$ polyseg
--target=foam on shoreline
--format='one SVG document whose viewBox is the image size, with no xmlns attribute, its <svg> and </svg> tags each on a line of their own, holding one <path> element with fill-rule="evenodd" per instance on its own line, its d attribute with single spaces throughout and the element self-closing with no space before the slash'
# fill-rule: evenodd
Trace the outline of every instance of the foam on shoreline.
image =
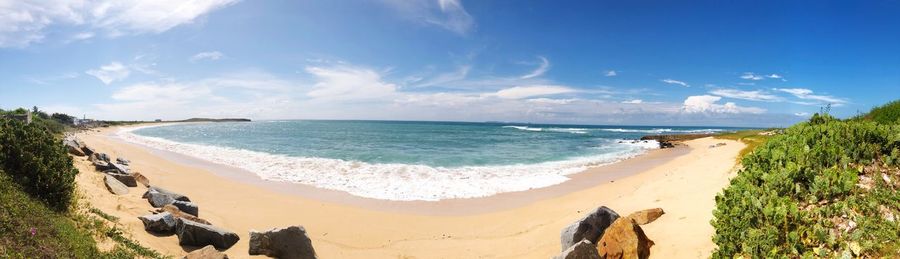
<svg viewBox="0 0 900 259">
<path fill-rule="evenodd" d="M 581 172 L 590 167 L 613 163 L 642 154 L 659 146 L 655 141 L 609 141 L 608 145 L 618 145 L 619 151 L 596 156 L 575 158 L 570 160 L 518 165 L 490 166 L 442 167 L 405 164 L 380 164 L 315 157 L 295 157 L 233 148 L 176 142 L 160 138 L 137 135 L 131 131 L 161 125 L 122 128 L 116 135 L 126 141 L 243 169 L 254 173 L 265 180 L 299 183 L 327 189 L 344 191 L 354 195 L 369 198 L 404 201 L 436 201 L 445 199 L 486 197 L 499 193 L 521 191 L 555 185 L 569 180 L 568 175 Z"/>
</svg>

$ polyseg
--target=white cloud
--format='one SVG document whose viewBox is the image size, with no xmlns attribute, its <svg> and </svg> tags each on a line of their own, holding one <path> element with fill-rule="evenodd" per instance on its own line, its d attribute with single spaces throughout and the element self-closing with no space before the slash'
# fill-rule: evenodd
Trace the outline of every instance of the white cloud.
<svg viewBox="0 0 900 259">
<path fill-rule="evenodd" d="M 771 74 L 766 76 L 767 78 L 778 79 L 783 79 L 783 76 L 776 74 Z"/>
<path fill-rule="evenodd" d="M 539 65 L 536 69 L 531 72 L 527 74 L 522 76 L 521 79 L 527 79 L 537 77 L 543 75 L 547 70 L 548 72 L 550 64 L 549 62 L 545 57 L 539 56 L 537 57 L 541 60 Z"/>
<path fill-rule="evenodd" d="M 732 102 L 727 102 L 724 104 L 720 104 L 716 103 L 723 97 L 708 95 L 701 95 L 697 96 L 688 96 L 683 103 L 682 110 L 687 113 L 727 113 L 736 114 L 741 113 L 760 114 L 765 112 L 765 109 L 754 107 L 741 107 Z"/>
<path fill-rule="evenodd" d="M 93 76 L 97 78 L 105 84 L 109 85 L 111 83 L 122 80 L 128 77 L 130 73 L 130 71 L 127 67 L 122 64 L 118 62 L 113 62 L 109 64 L 101 66 L 100 68 L 96 69 L 89 70 L 84 73 Z"/>
<path fill-rule="evenodd" d="M 630 100 L 622 101 L 623 104 L 639 104 L 643 103 L 643 100 L 639 99 L 632 99 L 634 100 Z"/>
<path fill-rule="evenodd" d="M 475 25 L 474 19 L 465 9 L 459 0 L 425 0 L 417 1 L 395 0 L 383 0 L 383 2 L 396 10 L 403 18 L 425 25 L 436 26 L 451 31 L 460 35 L 465 35 L 473 29 Z"/>
<path fill-rule="evenodd" d="M 612 77 L 617 76 L 617 71 L 613 70 L 609 70 L 604 73 L 604 75 L 607 77 Z"/>
<path fill-rule="evenodd" d="M 214 10 L 236 3 L 238 0 L 163 0 L 151 1 L 129 0 L 90 0 L 76 1 L 54 0 L 19 0 L 17 1 L 3 1 L 0 5 L 0 47 L 25 47 L 31 44 L 46 39 L 47 29 L 52 26 L 64 26 L 87 30 L 100 30 L 113 37 L 127 34 L 160 33 L 180 25 L 192 23 L 198 18 Z M 86 31 L 75 35 L 65 41 L 80 40 L 94 37 L 93 31 Z"/>
<path fill-rule="evenodd" d="M 765 77 L 763 76 L 757 75 L 751 72 L 745 72 L 744 74 L 740 76 L 741 79 L 752 80 L 756 81 L 765 79 Z"/>
<path fill-rule="evenodd" d="M 791 94 L 800 99 L 818 101 L 816 102 L 795 102 L 795 103 L 807 105 L 814 105 L 831 104 L 836 106 L 840 106 L 848 102 L 843 99 L 832 96 L 826 95 L 818 95 L 814 94 L 813 90 L 809 89 L 801 88 L 773 88 L 773 90 L 787 93 Z"/>
<path fill-rule="evenodd" d="M 306 71 L 317 79 L 313 89 L 307 93 L 307 96 L 317 99 L 324 100 L 346 100 L 375 99 L 380 98 L 394 94 L 397 88 L 395 84 L 384 82 L 379 73 L 369 69 L 347 66 L 336 66 L 334 67 L 307 67 Z"/>
<path fill-rule="evenodd" d="M 689 87 L 689 84 L 685 83 L 685 82 L 672 79 L 663 79 L 659 81 L 669 84 L 673 84 L 680 85 L 685 87 Z"/>
<path fill-rule="evenodd" d="M 731 98 L 747 100 L 756 101 L 766 101 L 770 102 L 783 100 L 782 98 L 774 95 L 769 94 L 759 90 L 749 91 L 745 91 L 734 89 L 718 89 L 708 92 L 711 94 Z"/>
<path fill-rule="evenodd" d="M 208 52 L 201 52 L 194 55 L 190 58 L 190 62 L 195 62 L 203 60 L 218 60 L 224 57 L 224 54 L 218 51 L 210 51 Z"/>
<path fill-rule="evenodd" d="M 793 114 L 796 116 L 803 117 L 805 117 L 809 115 L 809 113 L 807 112 L 798 112 Z"/>
<path fill-rule="evenodd" d="M 530 97 L 539 96 L 551 95 L 575 92 L 575 90 L 567 87 L 562 86 L 548 85 L 536 85 L 532 86 L 518 86 L 501 90 L 491 95 L 505 99 L 522 99 Z"/>
</svg>

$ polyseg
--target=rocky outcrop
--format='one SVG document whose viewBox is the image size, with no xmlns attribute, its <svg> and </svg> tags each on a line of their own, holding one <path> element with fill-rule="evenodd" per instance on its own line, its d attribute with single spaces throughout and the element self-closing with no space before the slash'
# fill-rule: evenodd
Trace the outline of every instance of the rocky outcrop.
<svg viewBox="0 0 900 259">
<path fill-rule="evenodd" d="M 82 151 L 81 147 L 77 142 L 72 139 L 67 139 L 63 141 L 63 143 L 66 147 L 68 151 L 68 153 L 77 156 L 85 156 L 86 154 Z"/>
<path fill-rule="evenodd" d="M 133 176 L 129 174 L 120 172 L 120 171 L 113 169 L 108 170 L 104 171 L 104 174 L 111 176 L 115 178 L 124 184 L 129 187 L 137 187 L 137 182 Z"/>
<path fill-rule="evenodd" d="M 121 164 L 115 163 L 109 163 L 111 168 L 119 171 L 123 173 L 130 173 L 130 169 L 126 166 Z"/>
<path fill-rule="evenodd" d="M 175 231 L 177 220 L 171 213 L 167 212 L 160 213 L 142 216 L 138 217 L 142 222 L 144 226 L 146 231 L 162 234 L 173 234 Z"/>
<path fill-rule="evenodd" d="M 128 194 L 129 191 L 127 186 L 119 181 L 115 178 L 109 175 L 106 175 L 104 181 L 107 188 L 111 193 L 118 195 L 123 195 Z"/>
<path fill-rule="evenodd" d="M 183 259 L 228 259 L 229 257 L 225 254 L 216 250 L 214 246 L 208 245 L 204 247 L 193 251 L 184 256 Z"/>
<path fill-rule="evenodd" d="M 554 259 L 599 259 L 601 258 L 595 245 L 591 242 L 587 240 L 582 240 L 564 251 L 558 256 L 554 257 Z"/>
<path fill-rule="evenodd" d="M 150 187 L 149 179 L 145 176 L 137 172 L 133 172 L 131 175 L 137 182 L 142 184 L 145 187 Z"/>
<path fill-rule="evenodd" d="M 127 166 L 130 164 L 130 160 L 121 157 L 117 157 L 119 158 L 116 158 L 116 163 L 119 164 Z"/>
<path fill-rule="evenodd" d="M 292 226 L 286 228 L 276 229 L 260 232 L 254 230 L 250 230 L 249 255 L 264 255 L 277 258 L 286 259 L 312 259 L 317 258 L 310 239 L 302 226 Z"/>
<path fill-rule="evenodd" d="M 203 246 L 212 245 L 220 249 L 227 249 L 234 245 L 239 239 L 238 235 L 233 232 L 210 225 L 200 223 L 188 220 L 177 219 L 176 232 L 180 245 Z"/>
<path fill-rule="evenodd" d="M 635 212 L 627 216 L 627 218 L 633 219 L 635 223 L 639 225 L 643 225 L 648 224 L 654 221 L 665 213 L 661 208 L 652 208 L 654 209 L 649 209 Z"/>
<path fill-rule="evenodd" d="M 158 212 L 167 212 L 173 215 L 174 217 L 182 219 L 189 220 L 204 224 L 211 225 L 211 223 L 201 218 L 186 213 L 181 211 L 173 205 L 170 204 L 156 210 Z"/>
<path fill-rule="evenodd" d="M 604 206 L 601 206 L 594 211 L 563 229 L 561 235 L 561 251 L 563 251 L 583 240 L 588 240 L 595 244 L 604 233 L 604 231 L 620 216 L 614 211 Z"/>
<path fill-rule="evenodd" d="M 194 216 L 199 216 L 199 209 L 197 205 L 192 202 L 188 202 L 176 200 L 170 205 L 173 205 L 179 209 L 181 211 Z"/>
<path fill-rule="evenodd" d="M 148 191 L 143 194 L 142 198 L 148 199 L 148 202 L 155 208 L 159 208 L 172 203 L 177 200 L 184 201 L 190 201 L 190 199 L 183 195 L 168 191 L 164 189 L 156 187 L 151 186 Z"/>
<path fill-rule="evenodd" d="M 633 220 L 629 218 L 620 218 L 607 228 L 604 235 L 597 243 L 597 248 L 599 253 L 602 258 L 648 258 L 650 254 L 650 247 L 655 244 L 645 234 L 640 226 Z"/>
</svg>

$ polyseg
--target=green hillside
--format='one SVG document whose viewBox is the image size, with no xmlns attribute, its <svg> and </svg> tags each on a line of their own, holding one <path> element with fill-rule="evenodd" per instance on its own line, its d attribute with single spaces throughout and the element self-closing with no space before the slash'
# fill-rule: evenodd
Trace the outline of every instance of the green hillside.
<svg viewBox="0 0 900 259">
<path fill-rule="evenodd" d="M 887 104 L 873 108 L 870 112 L 853 118 L 855 120 L 869 120 L 885 124 L 900 124 L 900 100 L 896 100 Z"/>
</svg>

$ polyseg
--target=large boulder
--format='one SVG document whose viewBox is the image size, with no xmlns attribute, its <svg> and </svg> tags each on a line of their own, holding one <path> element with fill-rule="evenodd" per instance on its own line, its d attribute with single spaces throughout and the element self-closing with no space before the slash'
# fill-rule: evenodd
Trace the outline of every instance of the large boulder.
<svg viewBox="0 0 900 259">
<path fill-rule="evenodd" d="M 641 225 L 649 224 L 654 221 L 665 213 L 662 208 L 653 208 L 635 212 L 626 217 L 634 220 L 636 224 Z"/>
<path fill-rule="evenodd" d="M 607 228 L 604 235 L 597 243 L 598 252 L 602 258 L 648 258 L 650 254 L 650 248 L 655 244 L 645 234 L 640 226 L 633 220 L 629 218 L 620 218 Z"/>
<path fill-rule="evenodd" d="M 169 204 L 164 206 L 161 208 L 157 209 L 157 212 L 166 212 L 171 213 L 174 217 L 182 219 L 189 220 L 208 225 L 213 225 L 209 222 L 201 218 L 183 212 L 173 205 Z"/>
<path fill-rule="evenodd" d="M 176 234 L 178 237 L 180 245 L 201 246 L 212 245 L 220 249 L 227 249 L 237 243 L 239 239 L 238 235 L 233 232 L 210 225 L 200 223 L 188 220 L 177 219 Z"/>
<path fill-rule="evenodd" d="M 146 230 L 152 232 L 162 234 L 172 234 L 174 233 L 177 221 L 175 217 L 171 213 L 167 212 L 160 213 L 142 216 L 138 217 L 142 222 Z"/>
<path fill-rule="evenodd" d="M 599 259 L 601 258 L 595 245 L 591 242 L 587 240 L 582 240 L 564 251 L 558 256 L 554 257 L 554 259 Z"/>
<path fill-rule="evenodd" d="M 82 144 L 81 149 L 84 154 L 90 157 L 93 156 L 94 153 L 96 153 L 93 149 L 87 146 Z"/>
<path fill-rule="evenodd" d="M 115 178 L 111 176 L 107 175 L 105 177 L 105 184 L 108 190 L 112 193 L 118 195 L 123 195 L 128 194 L 129 191 L 127 186 L 119 181 Z"/>
<path fill-rule="evenodd" d="M 184 256 L 183 259 L 228 259 L 229 257 L 225 254 L 216 250 L 214 246 L 208 245 L 204 247 L 193 251 Z"/>
<path fill-rule="evenodd" d="M 140 173 L 136 172 L 132 172 L 134 173 L 131 173 L 132 177 L 139 183 L 140 183 L 146 187 L 148 187 L 150 186 L 149 179 L 145 176 Z"/>
<path fill-rule="evenodd" d="M 573 223 L 562 230 L 561 237 L 561 250 L 564 251 L 582 240 L 587 240 L 596 243 L 598 239 L 602 236 L 607 227 L 620 217 L 615 211 L 604 206 L 601 206 L 581 219 Z"/>
<path fill-rule="evenodd" d="M 126 159 L 122 157 L 118 157 L 117 159 L 116 157 L 116 163 L 119 164 L 127 166 L 130 164 L 130 160 Z"/>
<path fill-rule="evenodd" d="M 176 200 L 170 205 L 173 205 L 179 209 L 179 210 L 191 215 L 195 216 L 199 216 L 199 209 L 197 205 L 192 202 L 188 202 Z"/>
<path fill-rule="evenodd" d="M 133 176 L 129 174 L 120 172 L 120 171 L 114 169 L 110 169 L 103 172 L 107 175 L 112 176 L 124 184 L 129 187 L 137 187 L 137 182 Z"/>
<path fill-rule="evenodd" d="M 302 226 L 290 226 L 290 227 L 279 229 L 272 229 L 267 231 L 261 232 L 250 230 L 249 255 L 264 255 L 284 259 L 312 259 L 317 258 L 310 239 Z"/>
<path fill-rule="evenodd" d="M 156 187 L 151 187 L 143 194 L 142 198 L 148 199 L 148 201 L 154 208 L 159 208 L 172 203 L 177 200 L 184 201 L 190 201 L 190 199 L 183 195 L 168 191 L 164 189 Z"/>
<path fill-rule="evenodd" d="M 109 163 L 110 167 L 123 173 L 130 173 L 130 169 L 126 166 L 121 164 L 115 163 Z"/>
<path fill-rule="evenodd" d="M 80 145 L 75 141 L 70 139 L 67 139 L 62 142 L 66 146 L 69 153 L 76 156 L 84 156 L 86 155 L 82 150 Z"/>
<path fill-rule="evenodd" d="M 111 169 L 109 163 L 105 161 L 97 159 L 98 160 L 93 160 L 92 162 L 95 167 L 95 169 L 99 171 L 103 171 Z"/>
<path fill-rule="evenodd" d="M 110 158 L 107 154 L 103 153 L 95 153 L 97 154 L 96 159 L 109 163 L 110 163 Z"/>
</svg>

